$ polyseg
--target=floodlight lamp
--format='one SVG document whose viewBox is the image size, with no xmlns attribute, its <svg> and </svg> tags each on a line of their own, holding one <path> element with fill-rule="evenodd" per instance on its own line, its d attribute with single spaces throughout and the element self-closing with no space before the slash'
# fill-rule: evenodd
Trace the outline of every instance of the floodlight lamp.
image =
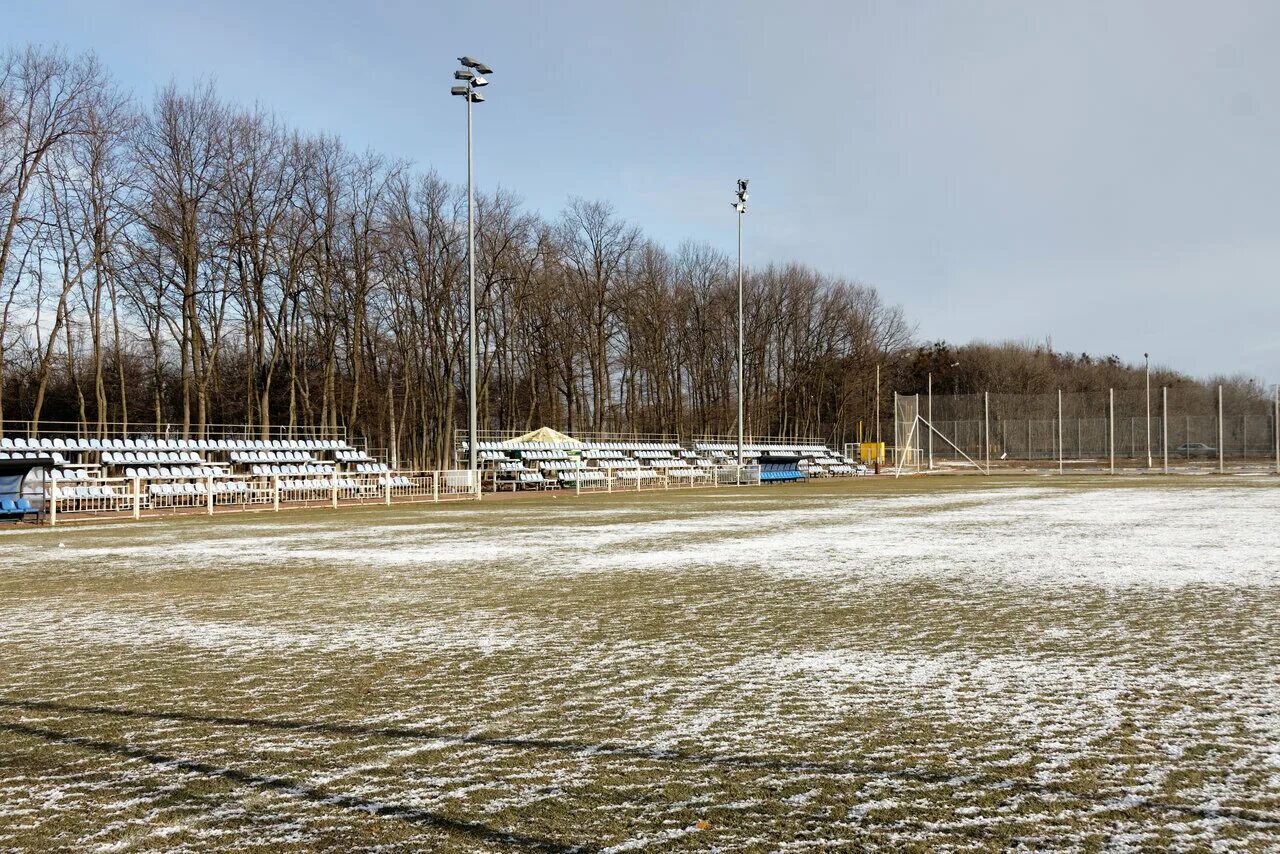
<svg viewBox="0 0 1280 854">
<path fill-rule="evenodd" d="M 481 63 L 477 63 L 475 67 L 476 71 L 481 74 L 492 74 L 493 70 L 485 64 Z"/>
<path fill-rule="evenodd" d="M 487 79 L 481 76 L 476 75 L 470 82 L 473 87 L 479 87 L 488 85 Z"/>
<path fill-rule="evenodd" d="M 468 68 L 475 68 L 480 65 L 479 61 L 467 56 L 457 58 L 460 64 Z"/>
<path fill-rule="evenodd" d="M 475 73 L 468 69 L 459 69 L 454 72 L 454 78 L 460 80 L 470 80 L 475 77 Z"/>
<path fill-rule="evenodd" d="M 749 179 L 738 179 L 738 185 L 740 193 L 745 193 L 747 190 Z"/>
<path fill-rule="evenodd" d="M 453 86 L 451 89 L 451 94 L 455 96 L 465 96 L 468 94 L 469 90 L 467 86 Z"/>
<path fill-rule="evenodd" d="M 483 94 L 478 92 L 473 91 L 469 93 L 471 102 L 476 103 L 483 102 L 485 99 Z"/>
</svg>

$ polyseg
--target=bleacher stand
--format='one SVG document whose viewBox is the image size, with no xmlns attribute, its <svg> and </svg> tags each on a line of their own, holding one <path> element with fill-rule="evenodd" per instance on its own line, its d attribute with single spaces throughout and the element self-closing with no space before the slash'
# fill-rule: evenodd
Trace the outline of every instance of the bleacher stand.
<svg viewBox="0 0 1280 854">
<path fill-rule="evenodd" d="M 94 512 L 156 506 L 194 506 L 271 501 L 278 491 L 298 501 L 393 496 L 418 497 L 470 491 L 470 479 L 399 472 L 385 460 L 375 458 L 365 446 L 338 439 L 177 438 L 139 435 L 110 438 L 66 436 L 0 437 L 0 462 L 49 459 L 48 481 L 58 483 L 59 510 Z M 477 448 L 484 483 L 490 488 L 515 490 L 641 488 L 741 482 L 736 443 L 621 440 L 580 441 L 548 431 L 554 435 L 480 443 Z M 773 455 L 795 455 L 802 477 L 854 476 L 866 469 L 818 442 L 748 444 L 743 451 L 749 465 Z M 7 514 L 0 502 L 0 519 Z"/>
</svg>

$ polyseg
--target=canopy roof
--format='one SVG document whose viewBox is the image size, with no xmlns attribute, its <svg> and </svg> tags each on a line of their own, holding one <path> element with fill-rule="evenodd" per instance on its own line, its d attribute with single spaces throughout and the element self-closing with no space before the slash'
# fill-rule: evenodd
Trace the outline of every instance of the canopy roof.
<svg viewBox="0 0 1280 854">
<path fill-rule="evenodd" d="M 582 443 L 571 437 L 547 427 L 542 427 L 523 435 L 504 441 L 503 444 L 526 444 L 530 443 L 580 446 Z"/>
</svg>

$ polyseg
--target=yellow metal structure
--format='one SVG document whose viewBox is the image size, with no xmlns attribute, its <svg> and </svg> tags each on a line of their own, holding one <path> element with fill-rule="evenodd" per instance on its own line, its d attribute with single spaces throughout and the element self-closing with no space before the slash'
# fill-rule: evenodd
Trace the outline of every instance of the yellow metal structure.
<svg viewBox="0 0 1280 854">
<path fill-rule="evenodd" d="M 881 442 L 864 442 L 860 444 L 860 458 L 863 463 L 870 464 L 878 462 L 883 464 L 885 460 L 885 443 Z"/>
</svg>

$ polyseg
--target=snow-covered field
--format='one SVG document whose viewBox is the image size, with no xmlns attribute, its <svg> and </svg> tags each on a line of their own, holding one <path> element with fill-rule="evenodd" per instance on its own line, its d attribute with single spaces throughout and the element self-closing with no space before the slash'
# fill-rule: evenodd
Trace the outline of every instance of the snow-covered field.
<svg viewBox="0 0 1280 854">
<path fill-rule="evenodd" d="M 1280 488 L 1267 479 L 1117 480 L 1027 477 L 843 482 L 808 486 L 176 520 L 0 535 L 0 849 L 139 850 L 829 850 L 833 848 L 1171 850 L 1280 848 Z"/>
</svg>

